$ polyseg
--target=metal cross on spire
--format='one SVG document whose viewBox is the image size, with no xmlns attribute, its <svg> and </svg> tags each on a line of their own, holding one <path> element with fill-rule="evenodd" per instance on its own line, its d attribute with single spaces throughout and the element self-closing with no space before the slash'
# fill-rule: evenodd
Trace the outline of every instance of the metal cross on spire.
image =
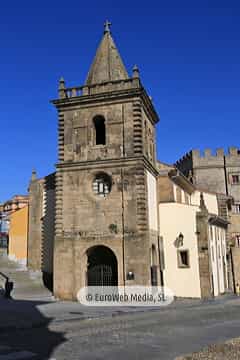
<svg viewBox="0 0 240 360">
<path fill-rule="evenodd" d="M 110 23 L 107 19 L 104 24 L 104 35 L 106 33 L 110 33 L 110 26 L 112 25 L 111 22 Z"/>
</svg>

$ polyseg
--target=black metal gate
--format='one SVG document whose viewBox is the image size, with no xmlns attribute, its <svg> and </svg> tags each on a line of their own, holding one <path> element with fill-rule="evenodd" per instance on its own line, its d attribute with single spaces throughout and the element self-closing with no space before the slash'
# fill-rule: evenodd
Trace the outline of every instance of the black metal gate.
<svg viewBox="0 0 240 360">
<path fill-rule="evenodd" d="M 101 265 L 96 265 L 89 268 L 87 274 L 88 286 L 112 286 L 113 284 L 113 276 L 112 267 L 109 265 L 99 264 Z"/>
</svg>

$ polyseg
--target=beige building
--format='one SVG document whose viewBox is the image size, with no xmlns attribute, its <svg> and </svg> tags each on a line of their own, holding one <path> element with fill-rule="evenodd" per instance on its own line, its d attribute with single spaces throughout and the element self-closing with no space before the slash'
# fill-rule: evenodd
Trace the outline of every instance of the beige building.
<svg viewBox="0 0 240 360">
<path fill-rule="evenodd" d="M 163 244 L 165 264 L 163 272 L 164 284 L 172 290 L 177 297 L 188 297 L 195 298 L 214 296 L 224 293 L 228 288 L 227 260 L 226 257 L 226 236 L 227 222 L 218 215 L 218 204 L 216 194 L 198 191 L 183 175 L 176 170 L 166 166 L 164 171 L 161 165 L 158 183 L 159 201 L 159 224 L 160 234 Z"/>
<path fill-rule="evenodd" d="M 26 195 L 15 195 L 9 200 L 5 202 L 2 206 L 2 211 L 8 214 L 10 214 L 15 211 L 24 207 L 28 204 L 28 196 Z"/>
</svg>

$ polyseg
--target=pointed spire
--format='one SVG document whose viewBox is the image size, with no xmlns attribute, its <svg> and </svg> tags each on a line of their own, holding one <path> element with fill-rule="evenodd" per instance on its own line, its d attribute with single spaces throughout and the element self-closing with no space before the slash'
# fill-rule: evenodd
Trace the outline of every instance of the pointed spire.
<svg viewBox="0 0 240 360">
<path fill-rule="evenodd" d="M 37 174 L 35 169 L 32 170 L 31 178 L 31 182 L 35 181 L 37 178 Z"/>
<path fill-rule="evenodd" d="M 139 74 L 139 70 L 137 65 L 134 65 L 132 72 L 132 78 L 139 78 L 140 77 Z"/>
<path fill-rule="evenodd" d="M 110 27 L 111 23 L 107 20 L 104 25 L 104 34 L 101 42 L 98 48 L 93 62 L 90 68 L 85 84 L 88 85 L 99 84 L 103 82 L 113 81 L 118 80 L 124 80 L 129 78 L 125 67 L 112 37 L 110 31 Z"/>
<path fill-rule="evenodd" d="M 65 81 L 63 77 L 61 77 L 59 81 L 58 91 L 59 95 L 59 98 L 64 98 L 65 96 Z"/>
</svg>

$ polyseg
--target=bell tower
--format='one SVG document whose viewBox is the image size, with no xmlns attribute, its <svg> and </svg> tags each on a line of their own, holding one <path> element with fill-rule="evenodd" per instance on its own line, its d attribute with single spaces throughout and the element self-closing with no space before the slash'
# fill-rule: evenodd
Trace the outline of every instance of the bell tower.
<svg viewBox="0 0 240 360">
<path fill-rule="evenodd" d="M 155 124 L 159 121 L 151 100 L 142 86 L 138 68 L 134 66 L 131 78 L 129 76 L 110 32 L 110 24 L 107 20 L 104 26 L 104 33 L 84 85 L 70 88 L 66 87 L 65 80 L 61 78 L 59 84 L 59 98 L 52 103 L 57 107 L 59 123 L 58 138 L 58 157 L 56 181 L 56 212 L 54 258 L 54 295 L 63 299 L 73 299 L 82 286 L 97 285 L 101 268 L 103 276 L 101 280 L 104 285 L 149 285 L 153 282 L 152 267 L 159 264 L 153 264 L 152 248 L 158 245 L 158 229 L 156 179 L 157 175 L 156 158 Z M 156 273 L 154 282 L 160 280 Z"/>
</svg>

